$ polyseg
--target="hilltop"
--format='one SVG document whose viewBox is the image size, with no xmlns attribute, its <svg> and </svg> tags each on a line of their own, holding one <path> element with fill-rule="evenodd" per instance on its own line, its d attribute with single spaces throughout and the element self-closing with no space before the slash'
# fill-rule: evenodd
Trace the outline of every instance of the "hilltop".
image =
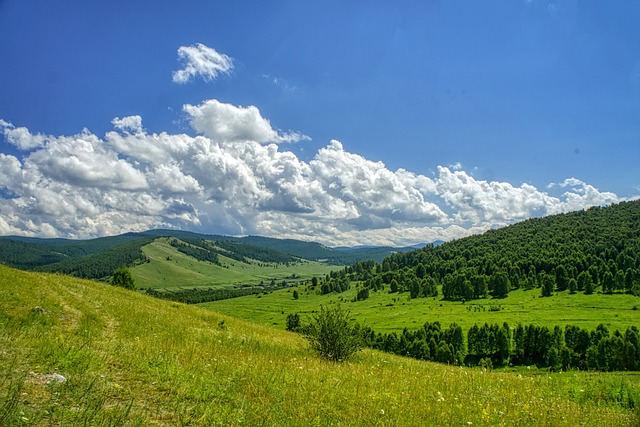
<svg viewBox="0 0 640 427">
<path fill-rule="evenodd" d="M 639 394 L 637 375 L 586 373 L 530 374 L 501 373 L 436 364 L 365 350 L 346 363 L 337 364 L 319 359 L 298 335 L 245 322 L 209 310 L 161 300 L 105 284 L 59 275 L 26 272 L 0 266 L 0 421 L 0 425 L 252 425 L 529 425 L 533 426 L 636 425 L 639 420 L 632 407 Z"/>
</svg>

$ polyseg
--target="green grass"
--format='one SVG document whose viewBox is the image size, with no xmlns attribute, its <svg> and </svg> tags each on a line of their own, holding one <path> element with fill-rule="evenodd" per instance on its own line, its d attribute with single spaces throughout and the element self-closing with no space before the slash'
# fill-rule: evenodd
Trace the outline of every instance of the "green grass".
<svg viewBox="0 0 640 427">
<path fill-rule="evenodd" d="M 324 275 L 338 267 L 312 261 L 303 261 L 292 265 L 253 262 L 249 264 L 244 263 L 220 256 L 221 266 L 197 260 L 180 252 L 169 244 L 169 239 L 161 238 L 143 247 L 143 251 L 151 262 L 132 267 L 131 271 L 139 288 L 152 288 L 175 289 L 183 287 L 226 287 L 241 284 L 257 284 L 261 282 L 268 283 L 274 278 L 278 283 L 294 274 L 303 279 L 309 279 L 313 276 Z"/>
<path fill-rule="evenodd" d="M 508 322 L 512 327 L 519 323 L 551 326 L 571 324 L 589 329 L 595 329 L 601 322 L 611 329 L 623 330 L 640 322 L 640 311 L 632 308 L 640 308 L 640 298 L 631 295 L 619 294 L 607 295 L 601 294 L 585 295 L 581 293 L 571 295 L 567 292 L 557 293 L 551 297 L 540 297 L 540 289 L 511 291 L 507 298 L 476 300 L 464 303 L 444 301 L 441 297 L 409 299 L 407 293 L 391 294 L 386 291 L 370 292 L 370 297 L 363 301 L 351 302 L 356 293 L 355 287 L 341 294 L 319 295 L 313 291 L 308 291 L 306 286 L 297 287 L 300 297 L 295 301 L 292 295 L 293 289 L 275 291 L 266 295 L 250 296 L 201 304 L 201 306 L 241 318 L 284 329 L 287 315 L 291 313 L 309 314 L 323 304 L 342 301 L 345 309 L 350 311 L 353 318 L 379 332 L 401 331 L 404 327 L 416 329 L 426 322 L 438 321 L 445 327 L 454 322 L 460 325 L 465 331 L 475 324 Z M 491 306 L 499 307 L 500 311 L 490 311 Z"/>
<path fill-rule="evenodd" d="M 164 301 L 100 283 L 55 275 L 28 273 L 0 266 L 0 425 L 85 425 L 98 426 L 143 425 L 172 426 L 255 425 L 278 426 L 378 425 L 383 426 L 446 425 L 614 426 L 639 425 L 639 413 L 629 407 L 640 402 L 640 379 L 637 374 L 561 373 L 500 373 L 435 364 L 365 350 L 346 363 L 335 364 L 316 357 L 301 336 L 236 319 L 202 308 Z M 68 380 L 61 384 L 47 382 L 46 375 L 59 373 Z"/>
</svg>

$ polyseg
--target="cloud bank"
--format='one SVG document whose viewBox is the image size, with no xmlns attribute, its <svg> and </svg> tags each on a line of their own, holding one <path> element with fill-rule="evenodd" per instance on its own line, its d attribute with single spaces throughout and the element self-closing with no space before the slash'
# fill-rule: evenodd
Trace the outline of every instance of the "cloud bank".
<svg viewBox="0 0 640 427">
<path fill-rule="evenodd" d="M 173 73 L 172 78 L 173 82 L 180 84 L 185 84 L 195 77 L 200 76 L 206 81 L 212 80 L 216 78 L 221 74 L 228 74 L 233 68 L 233 59 L 226 55 L 218 52 L 214 49 L 200 43 L 193 46 L 181 46 L 178 50 L 178 57 L 184 63 L 184 68 L 178 70 Z"/>
<path fill-rule="evenodd" d="M 309 162 L 303 161 L 290 151 L 282 151 L 278 143 L 298 141 L 307 138 L 298 133 L 280 133 L 254 106 L 240 107 L 208 99 L 199 105 L 184 105 L 183 110 L 195 134 L 148 133 L 143 127 L 140 115 L 113 119 L 113 130 L 100 137 L 85 130 L 79 134 L 56 136 L 35 134 L 0 119 L 0 131 L 6 141 L 22 153 L 21 157 L 0 153 L 0 234 L 86 238 L 161 227 L 179 228 L 208 233 L 251 234 L 318 241 L 331 245 L 380 244 L 401 245 L 457 238 L 532 217 L 563 212 L 621 201 L 615 194 L 601 191 L 575 178 L 549 186 L 565 192 L 558 198 L 529 184 L 515 186 L 509 183 L 477 180 L 459 165 L 441 167 L 430 177 L 402 169 L 391 171 L 383 164 L 349 152 L 336 140 L 321 148 Z"/>
</svg>

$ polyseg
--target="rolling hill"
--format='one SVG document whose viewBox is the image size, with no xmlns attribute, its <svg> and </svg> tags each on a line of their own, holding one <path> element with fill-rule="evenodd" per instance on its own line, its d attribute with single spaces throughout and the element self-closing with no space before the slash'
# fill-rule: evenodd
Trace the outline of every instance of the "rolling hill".
<svg viewBox="0 0 640 427">
<path fill-rule="evenodd" d="M 410 248 L 373 247 L 332 249 L 318 243 L 286 239 L 278 239 L 254 236 L 237 237 L 201 234 L 177 230 L 163 230 L 159 229 L 88 240 L 44 239 L 15 236 L 0 236 L 0 261 L 6 265 L 23 269 L 65 273 L 85 278 L 105 279 L 117 268 L 123 265 L 134 266 L 148 261 L 141 248 L 160 238 L 170 237 L 186 242 L 188 247 L 196 247 L 201 242 L 216 242 L 215 245 L 192 250 L 190 255 L 198 258 L 197 253 L 203 250 L 216 253 L 243 263 L 246 259 L 281 264 L 301 260 L 314 261 L 334 266 L 342 266 L 365 260 L 381 261 L 385 257 L 395 252 L 411 250 Z"/>
<path fill-rule="evenodd" d="M 0 265 L 0 425 L 124 425 L 192 426 L 232 425 L 296 426 L 301 425 L 417 425 L 630 426 L 639 423 L 636 407 L 640 393 L 637 376 L 583 372 L 545 373 L 526 371 L 511 373 L 457 367 L 408 359 L 370 350 L 359 352 L 347 363 L 329 362 L 319 358 L 299 335 L 264 327 L 201 308 L 151 298 L 132 291 L 67 276 L 21 271 Z"/>
</svg>

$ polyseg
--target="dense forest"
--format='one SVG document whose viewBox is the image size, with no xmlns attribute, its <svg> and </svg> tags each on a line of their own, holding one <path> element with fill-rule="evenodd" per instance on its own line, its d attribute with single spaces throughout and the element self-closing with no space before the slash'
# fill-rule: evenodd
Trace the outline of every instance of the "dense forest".
<svg viewBox="0 0 640 427">
<path fill-rule="evenodd" d="M 640 200 L 603 207 L 594 207 L 587 210 L 532 219 L 500 229 L 434 246 L 430 245 L 415 251 L 393 254 L 377 264 L 370 261 L 361 262 L 335 273 L 335 277 L 327 277 L 318 283 L 325 294 L 329 284 L 329 291 L 339 292 L 353 286 L 374 291 L 385 289 L 391 292 L 408 292 L 412 298 L 435 296 L 439 285 L 444 300 L 470 300 L 491 297 L 504 298 L 513 289 L 539 289 L 542 296 L 551 296 L 554 292 L 615 293 L 629 293 L 640 296 Z M 339 279 L 341 286 L 332 286 Z"/>
<path fill-rule="evenodd" d="M 72 259 L 99 253 L 140 238 L 140 236 L 122 235 L 88 240 L 44 239 L 16 236 L 8 236 L 0 238 L 0 262 L 12 267 L 28 270 Z"/>
<path fill-rule="evenodd" d="M 148 237 L 137 239 L 115 246 L 103 251 L 89 255 L 68 259 L 60 262 L 34 268 L 38 271 L 55 272 L 71 275 L 82 278 L 105 279 L 112 275 L 114 271 L 120 267 L 133 265 L 148 261 L 142 251 L 142 247 L 152 242 L 154 238 Z"/>
<path fill-rule="evenodd" d="M 411 331 L 405 328 L 401 334 L 377 334 L 368 328 L 364 328 L 365 343 L 369 347 L 400 355 L 451 364 L 477 365 L 488 367 L 511 365 L 536 365 L 540 367 L 548 367 L 553 370 L 568 369 L 611 371 L 640 370 L 640 331 L 636 326 L 628 328 L 622 333 L 617 330 L 611 333 L 604 325 L 599 325 L 596 329 L 591 331 L 571 325 L 551 327 L 519 324 L 513 329 L 506 323 L 502 325 L 493 324 L 475 325 L 464 335 L 461 326 L 454 324 L 443 330 L 439 322 L 427 323 L 421 329 Z"/>
</svg>

